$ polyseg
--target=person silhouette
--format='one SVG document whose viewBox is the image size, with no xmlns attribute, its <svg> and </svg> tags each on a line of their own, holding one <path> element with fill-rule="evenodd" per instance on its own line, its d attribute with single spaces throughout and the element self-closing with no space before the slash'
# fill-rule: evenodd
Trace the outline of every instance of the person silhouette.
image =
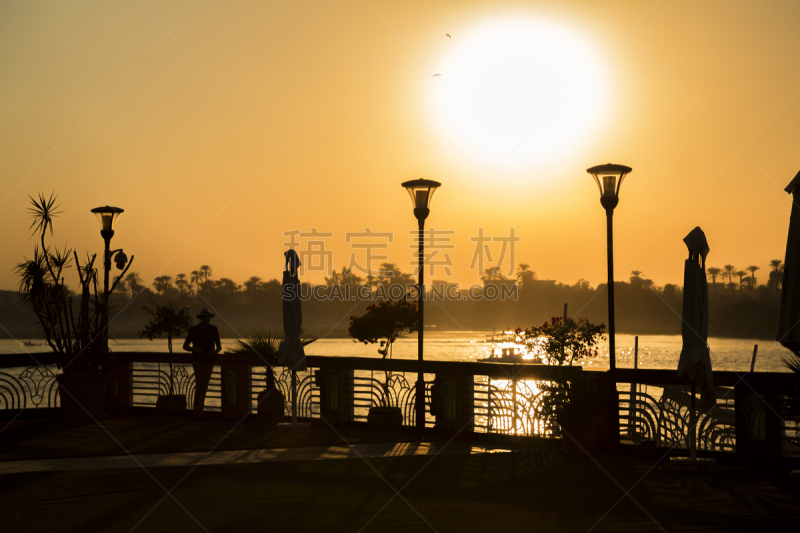
<svg viewBox="0 0 800 533">
<path fill-rule="evenodd" d="M 205 398 L 213 369 L 215 356 L 221 351 L 221 344 L 218 330 L 216 326 L 210 324 L 210 320 L 216 315 L 209 312 L 208 308 L 202 308 L 200 313 L 196 316 L 201 322 L 189 329 L 188 334 L 183 346 L 183 350 L 192 352 L 193 356 L 192 361 L 196 383 L 193 411 L 193 416 L 198 419 L 203 418 Z"/>
</svg>

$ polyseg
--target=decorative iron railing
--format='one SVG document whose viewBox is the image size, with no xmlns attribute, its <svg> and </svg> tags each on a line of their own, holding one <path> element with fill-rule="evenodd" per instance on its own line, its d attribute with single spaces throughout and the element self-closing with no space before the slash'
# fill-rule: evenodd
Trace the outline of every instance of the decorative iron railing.
<svg viewBox="0 0 800 533">
<path fill-rule="evenodd" d="M 58 372 L 55 366 L 43 366 L 7 368 L 0 371 L 0 410 L 36 409 L 61 407 L 58 392 L 58 387 L 55 377 Z"/>
<path fill-rule="evenodd" d="M 690 385 L 674 385 L 630 384 L 626 390 L 618 386 L 620 411 L 620 434 L 624 437 L 654 441 L 657 446 L 687 448 L 692 429 Z M 700 399 L 696 397 L 696 409 L 697 421 L 695 427 L 697 449 L 711 451 L 735 451 L 736 436 L 735 407 L 733 389 L 729 387 L 717 387 L 717 403 L 705 413 L 699 406 Z"/>
<path fill-rule="evenodd" d="M 610 373 L 532 365 L 436 361 L 424 363 L 426 425 L 477 433 L 550 438 L 559 436 L 558 425 L 543 413 L 544 384 L 553 380 L 554 372 L 581 373 L 601 383 L 612 383 Z M 333 421 L 366 421 L 370 407 L 385 405 L 401 407 L 404 425 L 414 426 L 418 361 L 409 360 L 383 360 L 367 358 L 307 356 L 308 369 L 296 373 L 298 416 L 305 419 L 324 417 Z M 698 450 L 773 455 L 800 451 L 800 426 L 798 420 L 781 416 L 781 390 L 791 374 L 715 372 L 717 403 L 708 413 L 697 410 L 696 439 Z M 692 428 L 690 387 L 672 371 L 618 369 L 613 376 L 618 397 L 618 428 L 621 439 L 650 440 L 660 447 L 686 448 Z M 118 363 L 114 384 L 121 406 L 153 407 L 159 395 L 170 393 L 170 360 L 172 364 L 173 393 L 186 395 L 188 409 L 194 401 L 195 385 L 191 356 L 133 352 L 115 353 Z M 36 363 L 26 354 L 0 355 L 0 412 L 60 407 L 56 377 L 58 373 L 52 354 L 36 354 Z M 266 367 L 221 355 L 213 372 L 206 400 L 207 410 L 224 411 L 223 405 L 240 401 L 237 387 L 246 389 L 245 404 L 237 413 L 246 413 L 257 407 L 257 394 L 266 388 Z M 292 414 L 290 369 L 276 368 L 276 387 L 284 395 L 285 415 Z"/>
<path fill-rule="evenodd" d="M 657 446 L 687 448 L 690 432 L 695 431 L 697 449 L 716 452 L 735 452 L 742 455 L 775 456 L 800 453 L 799 427 L 797 419 L 787 416 L 783 407 L 783 393 L 794 375 L 786 373 L 755 373 L 722 371 L 714 373 L 716 403 L 708 410 L 702 410 L 700 390 L 695 391 L 695 405 L 696 423 L 693 428 L 690 421 L 692 409 L 691 385 L 678 378 L 676 371 L 618 369 L 615 374 L 619 399 L 620 437 L 654 441 Z"/>
</svg>

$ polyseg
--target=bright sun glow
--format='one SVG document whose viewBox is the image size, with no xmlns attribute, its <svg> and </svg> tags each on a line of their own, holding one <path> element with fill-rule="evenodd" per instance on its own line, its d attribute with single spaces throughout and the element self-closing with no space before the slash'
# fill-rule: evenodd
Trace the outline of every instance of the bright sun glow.
<svg viewBox="0 0 800 533">
<path fill-rule="evenodd" d="M 573 33 L 545 21 L 514 19 L 482 25 L 466 35 L 454 35 L 448 44 L 450 50 L 441 61 L 432 82 L 431 115 L 444 142 L 457 145 L 467 155 L 493 163 L 498 162 L 514 147 L 519 156 L 513 154 L 503 163 L 524 168 L 573 153 L 596 131 L 606 107 L 607 89 L 600 57 Z"/>
</svg>

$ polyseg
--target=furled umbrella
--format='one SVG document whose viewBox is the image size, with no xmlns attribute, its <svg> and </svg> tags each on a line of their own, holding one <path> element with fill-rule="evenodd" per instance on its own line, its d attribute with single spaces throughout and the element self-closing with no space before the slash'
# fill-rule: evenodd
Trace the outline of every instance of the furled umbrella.
<svg viewBox="0 0 800 533">
<path fill-rule="evenodd" d="M 283 273 L 282 294 L 282 300 L 284 331 L 284 339 L 279 349 L 279 364 L 287 366 L 295 371 L 303 371 L 307 368 L 303 344 L 300 338 L 302 327 L 302 310 L 300 296 L 300 284 L 297 274 L 297 269 L 301 265 L 297 253 L 293 250 L 287 250 L 285 254 L 285 269 Z"/>
<path fill-rule="evenodd" d="M 800 193 L 800 171 L 786 188 L 786 192 L 792 195 L 792 205 L 784 265 L 779 317 L 776 338 L 783 346 L 794 352 L 800 351 L 800 277 L 797 272 L 800 267 Z"/>
<path fill-rule="evenodd" d="M 279 365 L 287 366 L 291 372 L 292 425 L 297 427 L 297 371 L 303 371 L 307 369 L 306 361 L 303 344 L 300 338 L 302 326 L 302 311 L 300 295 L 300 285 L 297 273 L 300 262 L 297 253 L 291 249 L 285 252 L 285 269 L 283 273 L 282 296 L 284 331 L 284 339 L 279 348 L 278 359 Z"/>
<path fill-rule="evenodd" d="M 683 239 L 689 251 L 689 258 L 685 261 L 684 274 L 684 288 L 682 322 L 682 347 L 678 367 L 678 375 L 691 381 L 690 430 L 689 448 L 692 460 L 696 458 L 696 434 L 697 416 L 695 402 L 696 387 L 700 388 L 702 409 L 707 412 L 716 404 L 712 371 L 708 343 L 708 292 L 705 268 L 705 260 L 709 250 L 705 235 L 700 227 L 696 227 Z"/>
</svg>

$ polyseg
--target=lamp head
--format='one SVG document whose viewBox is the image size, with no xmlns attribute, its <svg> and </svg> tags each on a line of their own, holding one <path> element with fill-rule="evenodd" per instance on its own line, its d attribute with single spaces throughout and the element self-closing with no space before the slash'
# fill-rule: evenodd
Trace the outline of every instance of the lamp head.
<svg viewBox="0 0 800 533">
<path fill-rule="evenodd" d="M 402 186 L 407 189 L 411 197 L 414 208 L 414 213 L 416 218 L 421 221 L 425 220 L 429 214 L 430 201 L 436 189 L 442 184 L 433 180 L 421 179 L 412 180 L 402 183 Z"/>
<path fill-rule="evenodd" d="M 608 163 L 604 165 L 600 165 L 587 169 L 587 172 L 593 176 L 598 186 L 601 197 L 601 204 L 607 209 L 613 210 L 618 203 L 621 184 L 626 175 L 633 170 L 627 166 Z"/>
<path fill-rule="evenodd" d="M 91 212 L 96 214 L 101 226 L 101 234 L 104 238 L 108 238 L 110 239 L 113 234 L 115 224 L 120 214 L 124 213 L 124 210 L 116 207 L 106 206 L 92 209 Z"/>
</svg>

